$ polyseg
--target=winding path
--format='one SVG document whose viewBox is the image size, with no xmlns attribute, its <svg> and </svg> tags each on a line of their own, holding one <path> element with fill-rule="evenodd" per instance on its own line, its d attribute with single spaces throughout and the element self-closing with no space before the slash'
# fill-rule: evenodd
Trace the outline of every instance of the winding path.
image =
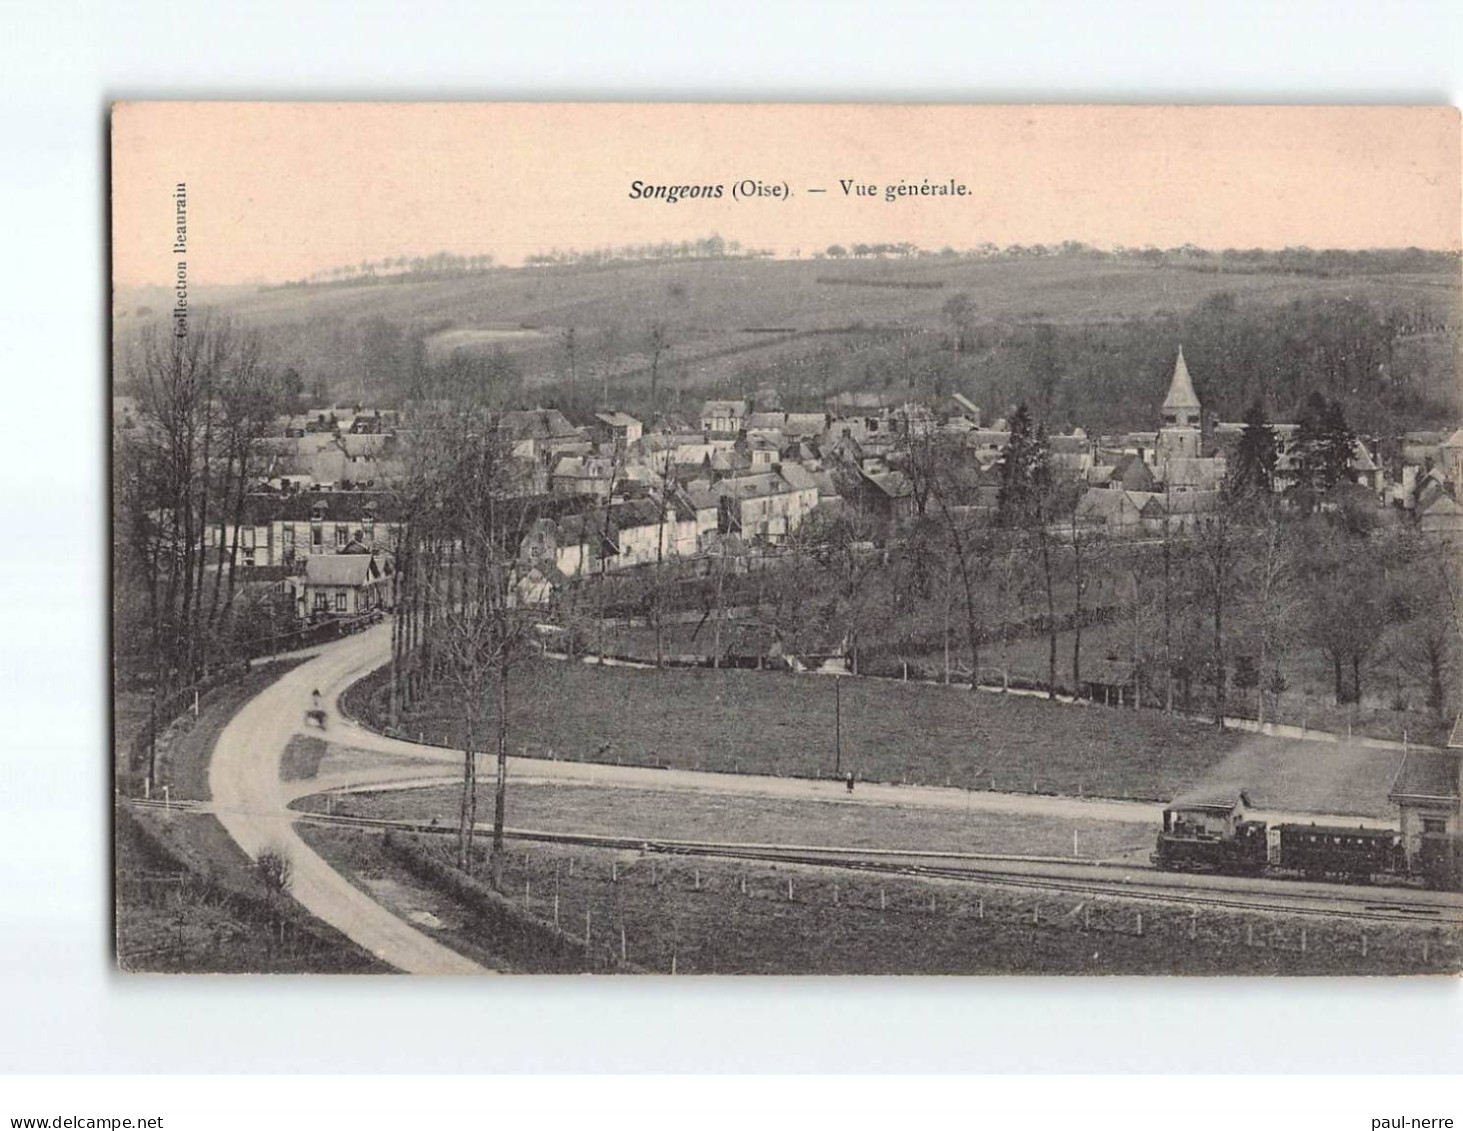
<svg viewBox="0 0 1463 1131">
<path fill-rule="evenodd" d="M 298 836 L 286 803 L 298 790 L 281 779 L 281 759 L 292 736 L 298 732 L 313 688 L 339 690 L 380 662 L 381 655 L 389 653 L 390 624 L 384 624 L 322 650 L 318 656 L 291 670 L 244 706 L 219 735 L 210 766 L 211 809 L 231 837 L 254 860 L 265 848 L 279 848 L 293 864 L 292 895 L 303 907 L 388 964 L 405 973 L 483 974 L 492 972 L 439 943 L 394 915 L 342 877 Z"/>
</svg>

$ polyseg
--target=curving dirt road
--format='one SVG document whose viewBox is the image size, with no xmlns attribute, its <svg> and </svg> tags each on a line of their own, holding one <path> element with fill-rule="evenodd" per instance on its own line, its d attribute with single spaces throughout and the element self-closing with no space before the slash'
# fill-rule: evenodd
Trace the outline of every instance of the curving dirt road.
<svg viewBox="0 0 1463 1131">
<path fill-rule="evenodd" d="M 292 736 L 299 731 L 312 689 L 335 692 L 348 685 L 390 652 L 390 624 L 384 624 L 322 650 L 317 658 L 296 667 L 248 703 L 221 732 L 212 757 L 209 778 L 213 812 L 230 835 L 253 860 L 266 848 L 278 848 L 293 862 L 292 896 L 309 911 L 387 963 L 406 973 L 455 974 L 493 973 L 440 944 L 383 908 L 333 869 L 298 836 L 286 804 L 294 790 L 280 779 L 281 758 Z"/>
</svg>

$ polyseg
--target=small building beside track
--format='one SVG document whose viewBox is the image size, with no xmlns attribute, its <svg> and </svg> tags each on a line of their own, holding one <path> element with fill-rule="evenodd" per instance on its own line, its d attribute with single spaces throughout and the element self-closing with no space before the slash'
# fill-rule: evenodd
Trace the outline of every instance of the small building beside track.
<svg viewBox="0 0 1463 1131">
<path fill-rule="evenodd" d="M 1399 806 L 1402 840 L 1409 867 L 1415 870 L 1421 866 L 1426 838 L 1458 838 L 1463 829 L 1460 825 L 1460 777 L 1463 773 L 1463 717 L 1452 731 L 1448 749 L 1412 749 L 1405 754 L 1388 798 Z"/>
</svg>

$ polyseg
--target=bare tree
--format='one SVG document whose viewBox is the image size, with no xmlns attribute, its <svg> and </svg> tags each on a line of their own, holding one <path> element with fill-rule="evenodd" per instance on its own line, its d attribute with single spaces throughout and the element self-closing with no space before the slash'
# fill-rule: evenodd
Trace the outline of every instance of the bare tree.
<svg viewBox="0 0 1463 1131">
<path fill-rule="evenodd" d="M 576 404 L 576 390 L 578 359 L 578 341 L 575 327 L 569 326 L 562 331 L 561 342 L 564 351 L 567 369 L 568 385 L 568 401 L 571 406 Z"/>
<path fill-rule="evenodd" d="M 1101 567 L 1101 552 L 1105 544 L 1094 529 L 1087 524 L 1078 521 L 1075 510 L 1070 520 L 1070 532 L 1073 555 L 1073 582 L 1074 600 L 1072 664 L 1072 683 L 1074 695 L 1081 696 L 1081 658 L 1084 624 L 1087 613 L 1086 597 L 1094 577 Z"/>
<path fill-rule="evenodd" d="M 1227 486 L 1221 489 L 1214 508 L 1200 518 L 1196 526 L 1195 548 L 1201 588 L 1207 604 L 1212 628 L 1211 674 L 1213 686 L 1214 721 L 1217 726 L 1224 726 L 1227 685 L 1226 612 L 1236 585 L 1239 554 L 1237 502 Z"/>
<path fill-rule="evenodd" d="M 235 329 L 226 319 L 210 315 L 196 318 L 183 338 L 154 329 L 144 335 L 128 375 L 138 401 L 137 423 L 120 440 L 118 455 L 123 508 L 118 519 L 127 526 L 131 563 L 143 577 L 151 610 L 152 646 L 161 686 L 190 684 L 208 670 L 220 642 L 226 642 L 236 582 L 240 530 L 250 488 L 258 473 L 258 445 L 283 403 L 283 380 L 265 364 L 258 337 Z"/>
<path fill-rule="evenodd" d="M 658 410 L 658 378 L 662 359 L 671 347 L 668 325 L 663 321 L 658 320 L 651 323 L 647 329 L 645 338 L 647 351 L 650 359 L 650 398 L 652 415 Z"/>
<path fill-rule="evenodd" d="M 1296 567 L 1296 549 L 1290 525 L 1273 499 L 1262 499 L 1245 533 L 1244 547 L 1246 560 L 1242 563 L 1243 609 L 1252 624 L 1250 633 L 1256 651 L 1259 680 L 1257 695 L 1257 723 L 1262 729 L 1266 722 L 1266 691 L 1281 686 L 1276 678 L 1293 638 L 1300 600 L 1294 586 Z"/>
</svg>

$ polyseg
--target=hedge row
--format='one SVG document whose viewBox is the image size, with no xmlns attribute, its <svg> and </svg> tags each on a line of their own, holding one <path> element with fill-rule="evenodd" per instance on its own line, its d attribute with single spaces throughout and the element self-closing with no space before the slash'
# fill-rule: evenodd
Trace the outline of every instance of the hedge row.
<svg viewBox="0 0 1463 1131">
<path fill-rule="evenodd" d="M 606 947 L 586 948 L 583 940 L 525 911 L 509 898 L 457 868 L 436 849 L 421 840 L 392 831 L 384 835 L 383 848 L 414 875 L 475 913 L 486 932 L 485 946 L 516 969 L 541 973 L 645 973 L 639 966 L 623 961 Z"/>
</svg>

